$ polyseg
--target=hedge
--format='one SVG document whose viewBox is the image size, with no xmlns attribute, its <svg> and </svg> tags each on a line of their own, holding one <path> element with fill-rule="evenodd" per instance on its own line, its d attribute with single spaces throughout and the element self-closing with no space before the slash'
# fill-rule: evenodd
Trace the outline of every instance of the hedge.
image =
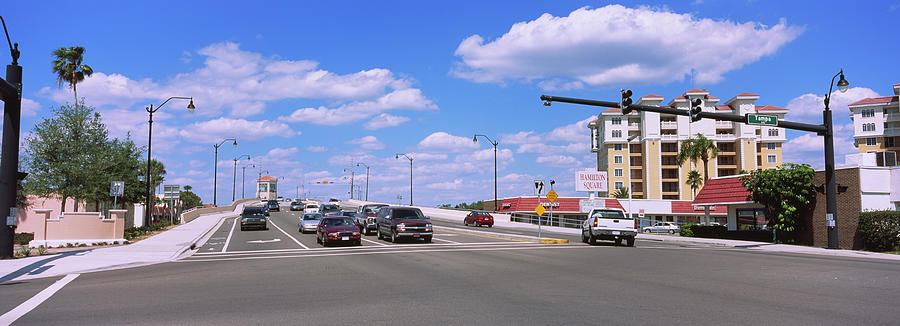
<svg viewBox="0 0 900 326">
<path fill-rule="evenodd" d="M 34 233 L 15 233 L 14 236 L 14 243 L 21 245 L 28 245 L 30 241 L 34 239 Z"/>
<path fill-rule="evenodd" d="M 866 249 L 873 251 L 900 251 L 900 211 L 870 211 L 866 212 L 860 212 L 859 218 L 858 231 L 861 235 L 864 241 Z"/>
<path fill-rule="evenodd" d="M 701 238 L 711 238 L 720 239 L 739 240 L 765 242 L 772 242 L 772 231 L 729 231 L 726 226 L 710 226 L 691 224 L 681 226 L 680 233 L 683 236 L 689 236 Z M 784 232 L 779 232 L 779 242 L 783 242 L 782 239 Z"/>
</svg>

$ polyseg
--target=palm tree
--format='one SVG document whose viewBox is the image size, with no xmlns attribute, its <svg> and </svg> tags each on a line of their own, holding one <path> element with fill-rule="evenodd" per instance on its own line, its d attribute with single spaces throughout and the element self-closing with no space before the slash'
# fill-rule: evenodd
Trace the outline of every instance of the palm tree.
<svg viewBox="0 0 900 326">
<path fill-rule="evenodd" d="M 718 149 L 713 141 L 698 133 L 696 138 L 689 139 L 682 142 L 681 147 L 677 155 L 676 159 L 679 166 L 688 160 L 694 163 L 699 159 L 704 163 L 704 182 L 709 180 L 708 165 L 709 158 L 715 158 L 718 153 Z"/>
<path fill-rule="evenodd" d="M 90 66 L 82 64 L 83 58 L 84 48 L 80 46 L 74 46 L 68 48 L 62 47 L 56 50 L 51 53 L 57 58 L 52 63 L 53 73 L 57 74 L 58 85 L 60 88 L 65 80 L 73 90 L 76 106 L 78 103 L 76 84 L 82 81 L 87 77 L 91 76 L 93 71 Z"/>
<path fill-rule="evenodd" d="M 699 172 L 695 170 L 691 170 L 687 176 L 686 184 L 692 188 L 693 193 L 693 197 L 696 197 L 696 191 L 699 187 L 703 185 L 704 181 L 702 177 Z"/>
<path fill-rule="evenodd" d="M 619 199 L 628 198 L 629 196 L 629 188 L 627 187 L 620 187 L 622 188 L 618 188 L 617 191 L 614 192 L 613 195 L 616 198 L 621 198 Z"/>
</svg>

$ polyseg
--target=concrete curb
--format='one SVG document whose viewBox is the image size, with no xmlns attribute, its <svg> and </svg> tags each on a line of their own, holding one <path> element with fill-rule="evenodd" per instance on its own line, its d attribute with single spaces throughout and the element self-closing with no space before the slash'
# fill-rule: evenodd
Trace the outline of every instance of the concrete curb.
<svg viewBox="0 0 900 326">
<path fill-rule="evenodd" d="M 168 260 L 171 261 L 175 260 L 187 251 L 192 250 L 191 245 L 195 248 L 200 247 L 196 244 L 202 239 L 213 232 L 228 218 L 236 216 L 237 212 L 243 208 L 245 204 L 238 204 L 233 211 L 229 214 L 224 214 L 220 217 L 218 222 L 210 227 L 210 228 L 193 239 L 186 245 L 182 248 L 176 251 Z M 193 220 L 192 222 L 196 221 L 199 217 Z"/>
<path fill-rule="evenodd" d="M 478 236 L 509 240 L 524 242 L 540 243 L 545 244 L 562 244 L 569 243 L 568 239 L 547 238 L 538 238 L 533 236 L 521 235 L 517 235 L 485 231 L 464 229 L 444 226 L 435 226 L 435 229 L 441 229 L 446 230 L 452 233 L 461 233 L 478 234 Z"/>
</svg>

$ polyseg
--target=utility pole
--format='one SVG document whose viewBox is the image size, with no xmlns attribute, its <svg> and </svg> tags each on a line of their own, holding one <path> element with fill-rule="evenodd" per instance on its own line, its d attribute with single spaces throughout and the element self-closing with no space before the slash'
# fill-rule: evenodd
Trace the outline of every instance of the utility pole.
<svg viewBox="0 0 900 326">
<path fill-rule="evenodd" d="M 18 65 L 17 61 L 20 55 L 17 43 L 9 45 L 12 61 L 7 67 L 5 80 L 0 79 L 0 94 L 4 103 L 2 145 L 2 152 L 0 152 L 0 212 L 5 218 L 0 226 L 0 259 L 9 259 L 14 257 L 13 251 L 14 241 L 14 229 L 17 222 L 17 211 L 16 207 L 17 187 L 20 179 L 24 178 L 24 174 L 18 172 L 19 156 L 19 145 L 22 81 L 22 67 Z M 11 43 L 4 20 L 0 16 L 8 42 Z"/>
</svg>

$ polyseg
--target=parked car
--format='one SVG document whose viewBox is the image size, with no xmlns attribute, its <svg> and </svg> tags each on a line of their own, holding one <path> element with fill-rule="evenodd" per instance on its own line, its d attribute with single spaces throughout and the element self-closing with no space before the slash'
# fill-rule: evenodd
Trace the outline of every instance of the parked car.
<svg viewBox="0 0 900 326">
<path fill-rule="evenodd" d="M 315 232 L 318 225 L 320 221 L 323 217 L 323 215 L 317 212 L 311 213 L 306 212 L 301 217 L 300 215 L 298 223 L 299 232 L 303 233 L 310 232 Z"/>
<path fill-rule="evenodd" d="M 378 210 L 382 207 L 389 206 L 385 204 L 368 204 L 366 205 L 359 206 L 356 212 L 356 220 L 360 225 L 360 229 L 363 234 L 367 235 L 371 232 L 374 232 L 377 228 L 376 218 Z"/>
<path fill-rule="evenodd" d="M 492 227 L 494 223 L 493 217 L 489 213 L 481 211 L 473 211 L 468 214 L 464 219 L 464 225 L 467 226 L 472 225 L 478 227 L 483 225 L 487 225 L 488 227 Z"/>
<path fill-rule="evenodd" d="M 648 227 L 644 227 L 642 231 L 646 233 L 666 233 L 673 234 L 679 232 L 680 227 L 672 222 L 658 222 L 653 225 Z"/>
<path fill-rule="evenodd" d="M 336 214 L 334 213 L 340 214 L 341 210 L 339 206 L 334 204 L 325 204 L 320 207 L 320 211 L 323 215 L 327 215 Z"/>
<path fill-rule="evenodd" d="M 304 211 L 306 213 L 316 213 L 320 212 L 319 207 L 317 204 L 306 204 L 306 208 L 305 206 Z"/>
<path fill-rule="evenodd" d="M 241 231 L 244 231 L 249 228 L 255 228 L 267 230 L 267 222 L 266 215 L 265 211 L 263 207 L 245 207 L 242 212 L 240 220 L 241 226 Z"/>
<path fill-rule="evenodd" d="M 624 214 L 623 210 L 611 208 L 596 208 L 591 211 L 588 217 L 582 224 L 582 241 L 592 245 L 596 244 L 596 240 L 614 240 L 616 245 L 621 245 L 623 239 L 626 240 L 629 247 L 634 246 L 635 238 L 637 231 L 636 221 Z"/>
<path fill-rule="evenodd" d="M 305 203 L 304 205 L 301 201 L 295 201 L 291 203 L 290 208 L 291 211 L 303 211 L 305 207 Z"/>
<path fill-rule="evenodd" d="M 269 200 L 266 205 L 269 211 L 280 211 L 280 205 L 278 201 L 276 200 Z"/>
<path fill-rule="evenodd" d="M 317 242 L 327 247 L 332 244 L 339 243 L 351 243 L 358 246 L 361 245 L 361 237 L 358 226 L 354 219 L 341 216 L 330 216 L 322 218 L 316 229 Z"/>
<path fill-rule="evenodd" d="M 418 208 L 411 207 L 391 206 L 380 207 L 376 218 L 378 238 L 380 239 L 385 238 L 392 242 L 397 242 L 400 238 L 406 238 L 422 239 L 427 243 L 431 243 L 433 234 L 433 225 Z"/>
</svg>

